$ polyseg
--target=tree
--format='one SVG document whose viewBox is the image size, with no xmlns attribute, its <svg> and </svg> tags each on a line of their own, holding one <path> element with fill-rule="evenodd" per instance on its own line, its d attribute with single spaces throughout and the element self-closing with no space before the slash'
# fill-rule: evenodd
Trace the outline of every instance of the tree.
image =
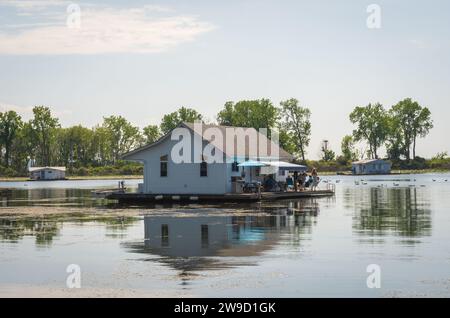
<svg viewBox="0 0 450 318">
<path fill-rule="evenodd" d="M 56 129 L 60 127 L 58 119 L 52 116 L 51 112 L 49 108 L 44 106 L 37 106 L 33 108 L 34 118 L 30 122 L 33 133 L 36 139 L 37 145 L 37 153 L 39 153 L 39 162 L 44 165 L 49 166 L 51 165 L 51 152 L 54 148 L 53 146 L 54 142 Z"/>
<path fill-rule="evenodd" d="M 411 159 L 411 147 L 414 159 L 416 156 L 416 142 L 419 137 L 425 137 L 433 127 L 433 122 L 431 119 L 431 113 L 429 109 L 421 106 L 410 98 L 406 98 L 395 105 L 391 108 L 390 113 L 393 119 L 396 123 L 403 138 L 405 155 L 408 160 Z"/>
<path fill-rule="evenodd" d="M 148 144 L 152 143 L 156 141 L 161 137 L 161 133 L 159 127 L 156 125 L 149 125 L 143 128 L 143 133 L 145 140 L 146 143 Z"/>
<path fill-rule="evenodd" d="M 369 156 L 372 158 L 378 158 L 378 149 L 383 144 L 387 137 L 388 133 L 388 117 L 387 113 L 381 104 L 377 103 L 375 104 L 370 104 L 364 107 L 356 107 L 350 115 L 350 120 L 352 123 L 357 125 L 357 127 L 353 132 L 353 136 L 356 142 L 364 140 L 369 144 Z"/>
<path fill-rule="evenodd" d="M 386 145 L 387 155 L 389 159 L 399 161 L 401 157 L 405 155 L 405 139 L 401 121 L 397 116 L 392 116 L 392 108 L 389 113 L 387 124 L 388 128 L 388 133 L 386 139 Z"/>
<path fill-rule="evenodd" d="M 202 120 L 203 116 L 195 110 L 190 108 L 182 107 L 176 111 L 169 114 L 164 115 L 160 127 L 161 131 L 165 134 L 169 133 L 169 132 L 177 127 L 183 122 L 192 123 L 198 120 Z"/>
<path fill-rule="evenodd" d="M 219 124 L 226 126 L 247 127 L 251 127 L 256 129 L 265 128 L 268 130 L 268 135 L 270 138 L 270 130 L 277 126 L 278 110 L 269 99 L 261 99 L 259 100 L 245 100 L 235 103 L 230 101 L 225 104 L 223 109 L 218 113 L 217 118 Z"/>
<path fill-rule="evenodd" d="M 286 132 L 289 136 L 290 140 L 294 143 L 297 151 L 295 153 L 300 155 L 303 161 L 305 161 L 306 149 L 309 145 L 311 133 L 311 124 L 310 119 L 311 113 L 308 108 L 299 106 L 298 101 L 294 98 L 287 100 L 280 103 L 281 109 L 281 124 L 282 130 Z"/>
<path fill-rule="evenodd" d="M 355 143 L 353 137 L 349 135 L 345 135 L 347 136 L 344 136 L 341 142 L 341 146 L 342 156 L 343 158 L 346 162 L 355 161 L 358 159 L 358 152 L 356 148 L 355 150 Z"/>
<path fill-rule="evenodd" d="M 70 169 L 74 166 L 79 167 L 88 165 L 93 161 L 95 154 L 92 150 L 91 145 L 93 141 L 94 131 L 79 125 L 67 128 L 59 128 L 56 133 L 58 146 L 58 161 L 62 164 Z"/>
<path fill-rule="evenodd" d="M 434 156 L 433 156 L 431 160 L 446 160 L 444 159 L 448 158 L 448 152 L 444 151 L 445 152 L 440 152 L 438 153 Z"/>
<path fill-rule="evenodd" d="M 121 116 L 111 116 L 104 118 L 103 126 L 106 130 L 108 143 L 109 143 L 109 149 L 111 152 L 111 156 L 114 164 L 119 159 L 121 155 L 128 152 L 139 144 L 140 136 L 139 128 L 134 126 Z"/>
<path fill-rule="evenodd" d="M 23 125 L 21 118 L 15 111 L 8 111 L 4 113 L 0 113 L 0 145 L 3 144 L 5 149 L 5 166 L 9 168 L 11 156 L 11 149 L 14 141 Z"/>
<path fill-rule="evenodd" d="M 335 152 L 330 149 L 329 148 L 329 142 L 328 140 L 324 140 L 322 143 L 320 155 L 322 161 L 328 162 L 334 160 L 336 156 Z"/>
</svg>

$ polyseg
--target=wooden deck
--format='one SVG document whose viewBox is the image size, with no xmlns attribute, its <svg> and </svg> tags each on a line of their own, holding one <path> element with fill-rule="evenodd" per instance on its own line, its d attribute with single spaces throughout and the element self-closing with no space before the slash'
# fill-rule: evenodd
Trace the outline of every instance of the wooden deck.
<svg viewBox="0 0 450 318">
<path fill-rule="evenodd" d="M 284 192 L 262 192 L 260 196 L 256 193 L 228 194 L 220 195 L 212 195 L 168 194 L 159 195 L 155 194 L 129 193 L 112 193 L 106 196 L 106 199 L 117 200 L 122 203 L 171 202 L 239 202 L 273 201 L 275 200 L 290 199 L 334 196 L 334 190 L 318 190 L 316 191 Z"/>
</svg>

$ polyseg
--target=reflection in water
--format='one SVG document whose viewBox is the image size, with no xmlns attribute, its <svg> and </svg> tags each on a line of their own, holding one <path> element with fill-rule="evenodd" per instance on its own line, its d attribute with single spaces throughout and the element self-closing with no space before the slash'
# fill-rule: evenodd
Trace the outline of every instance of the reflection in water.
<svg viewBox="0 0 450 318">
<path fill-rule="evenodd" d="M 40 220 L 27 220 L 21 219 L 17 220 L 11 219 L 0 219 L 0 241 L 18 242 L 26 236 L 31 236 L 35 237 L 35 241 L 37 246 L 50 246 L 53 240 L 53 238 L 59 234 L 59 225 L 56 221 Z"/>
<path fill-rule="evenodd" d="M 8 191 L 4 190 L 0 195 L 0 205 L 3 207 L 36 206 L 50 206 L 54 205 L 61 206 L 66 206 L 70 205 L 77 206 L 93 206 L 97 203 L 102 203 L 98 200 L 91 199 L 91 190 L 87 189 L 77 189 L 55 188 L 43 188 L 41 189 L 33 189 Z"/>
<path fill-rule="evenodd" d="M 280 243 L 287 244 L 295 248 L 299 246 L 302 234 L 309 233 L 318 213 L 318 206 L 315 201 L 308 201 L 314 203 L 305 206 L 305 210 L 300 212 L 299 208 L 306 203 L 298 201 L 293 201 L 288 204 L 291 208 L 286 209 L 286 203 L 282 213 L 279 207 L 277 214 L 242 215 L 182 217 L 160 216 L 152 216 L 148 215 L 144 217 L 144 242 L 130 243 L 124 243 L 124 246 L 132 252 L 152 255 L 147 260 L 154 261 L 155 257 L 158 261 L 179 271 L 180 278 L 185 282 L 197 271 L 230 268 L 230 267 L 254 265 L 257 260 L 251 256 L 260 256 Z"/>
<path fill-rule="evenodd" d="M 358 234 L 365 235 L 386 235 L 391 234 L 408 237 L 412 237 L 427 236 L 431 235 L 431 211 L 429 202 L 426 195 L 422 191 L 419 195 L 417 188 L 371 188 L 359 193 L 354 193 L 353 196 L 348 194 L 344 196 L 349 201 L 348 204 L 356 204 L 357 212 L 354 218 L 354 228 Z"/>
<path fill-rule="evenodd" d="M 0 218 L 0 242 L 17 243 L 26 237 L 35 237 L 35 242 L 37 247 L 51 247 L 54 238 L 60 236 L 60 230 L 64 223 L 69 220 L 57 216 L 55 217 L 25 218 L 6 217 Z M 81 216 L 69 221 L 78 226 L 82 226 L 88 223 L 98 222 L 104 225 L 106 230 L 106 236 L 112 238 L 125 238 L 127 229 L 140 220 L 135 217 L 113 217 L 99 215 L 101 216 Z"/>
</svg>

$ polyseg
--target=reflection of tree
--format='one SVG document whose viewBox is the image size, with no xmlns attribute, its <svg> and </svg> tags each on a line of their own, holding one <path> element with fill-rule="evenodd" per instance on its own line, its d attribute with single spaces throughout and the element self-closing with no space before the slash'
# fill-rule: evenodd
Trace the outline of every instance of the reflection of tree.
<svg viewBox="0 0 450 318">
<path fill-rule="evenodd" d="M 54 238 L 60 234 L 60 227 L 63 222 L 69 221 L 78 226 L 82 226 L 89 222 L 97 222 L 105 225 L 106 231 L 106 236 L 114 238 L 121 238 L 125 237 L 128 228 L 139 221 L 139 218 L 134 217 L 116 216 L 96 216 L 80 214 L 71 214 L 71 215 L 40 218 L 0 218 L 0 241 L 18 242 L 28 235 L 34 237 L 37 246 L 50 246 Z"/>
<path fill-rule="evenodd" d="M 391 234 L 409 237 L 423 236 L 431 234 L 431 210 L 428 208 L 429 204 L 418 193 L 416 188 L 407 188 L 389 189 L 371 188 L 369 193 L 366 192 L 360 197 L 343 196 L 349 200 L 354 200 L 359 211 L 354 218 L 354 229 L 365 235 L 382 235 Z"/>
<path fill-rule="evenodd" d="M 26 236 L 34 236 L 36 241 L 36 245 L 41 246 L 47 246 L 51 245 L 53 238 L 59 234 L 59 228 L 58 223 L 54 221 L 44 220 L 32 220 L 20 219 L 16 220 L 0 219 L 0 239 L 7 241 L 17 242 L 22 239 Z"/>
</svg>

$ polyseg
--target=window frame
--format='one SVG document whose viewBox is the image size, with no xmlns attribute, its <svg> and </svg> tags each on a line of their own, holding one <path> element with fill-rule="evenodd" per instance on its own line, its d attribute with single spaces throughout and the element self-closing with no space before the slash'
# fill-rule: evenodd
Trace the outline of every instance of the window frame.
<svg viewBox="0 0 450 318">
<path fill-rule="evenodd" d="M 167 177 L 168 175 L 168 156 L 166 155 L 160 157 L 160 177 Z"/>
</svg>

